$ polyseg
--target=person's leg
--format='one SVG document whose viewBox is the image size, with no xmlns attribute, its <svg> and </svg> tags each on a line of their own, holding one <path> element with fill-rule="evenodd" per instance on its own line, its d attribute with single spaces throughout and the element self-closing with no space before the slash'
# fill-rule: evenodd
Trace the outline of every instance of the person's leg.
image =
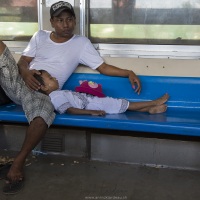
<svg viewBox="0 0 200 200">
<path fill-rule="evenodd" d="M 163 105 L 153 106 L 146 107 L 142 109 L 136 110 L 138 112 L 147 112 L 151 114 L 156 114 L 165 112 L 167 109 L 167 105 L 165 104 L 161 104 Z"/>
<path fill-rule="evenodd" d="M 14 102 L 17 104 L 21 104 L 21 98 L 20 96 L 21 88 L 24 84 L 24 83 L 19 73 L 17 64 L 11 53 L 4 43 L 0 41 L 0 83 L 1 87 L 9 98 Z"/>
<path fill-rule="evenodd" d="M 30 124 L 27 130 L 25 139 L 23 144 L 21 150 L 14 160 L 13 164 L 7 176 L 9 180 L 14 181 L 22 179 L 24 175 L 23 174 L 23 167 L 26 159 L 29 154 L 32 150 L 41 140 L 45 134 L 47 130 L 47 129 L 51 124 L 53 121 L 55 116 L 54 109 L 49 97 L 39 92 L 33 91 L 28 88 L 29 87 L 24 87 L 21 92 L 22 104 L 23 109 L 25 113 Z"/>
<path fill-rule="evenodd" d="M 7 176 L 10 181 L 16 181 L 22 179 L 24 175 L 23 174 L 23 167 L 26 159 L 29 154 L 32 150 L 41 140 L 45 134 L 47 130 L 48 127 L 44 120 L 40 117 L 36 117 L 30 124 L 30 125 L 27 130 L 25 139 L 20 152 L 19 153 L 15 158 L 13 163 Z"/>
<path fill-rule="evenodd" d="M 106 112 L 108 114 L 115 114 L 124 113 L 127 109 L 129 105 L 129 102 L 127 100 L 123 99 L 114 98 L 110 97 L 98 98 L 100 97 L 88 97 L 87 101 L 88 103 L 85 108 L 85 109 L 92 110 L 102 110 Z"/>
<path fill-rule="evenodd" d="M 35 91 L 29 89 L 24 83 L 20 75 L 19 74 L 18 67 L 13 57 L 8 48 L 3 44 L 5 43 L 0 42 L 0 82 L 2 87 L 7 93 L 9 97 L 12 97 L 13 101 L 17 103 L 22 105 L 23 109 L 30 124 L 27 130 L 25 139 L 21 150 L 14 160 L 13 164 L 10 169 L 7 176 L 10 183 L 17 181 L 23 178 L 23 168 L 26 158 L 31 151 L 39 142 L 42 138 L 46 132 L 47 128 L 51 125 L 55 117 L 54 108 L 48 96 Z M 10 190 L 11 186 L 5 188 Z"/>
<path fill-rule="evenodd" d="M 167 94 L 166 94 L 161 97 L 157 99 L 151 101 L 137 102 L 131 102 L 130 101 L 129 106 L 127 110 L 134 111 L 144 112 L 148 112 L 152 114 L 157 113 L 165 112 L 167 107 L 167 106 L 163 104 L 169 99 L 169 95 Z"/>
<path fill-rule="evenodd" d="M 0 43 L 0 56 L 2 54 L 6 46 L 1 40 Z"/>
</svg>

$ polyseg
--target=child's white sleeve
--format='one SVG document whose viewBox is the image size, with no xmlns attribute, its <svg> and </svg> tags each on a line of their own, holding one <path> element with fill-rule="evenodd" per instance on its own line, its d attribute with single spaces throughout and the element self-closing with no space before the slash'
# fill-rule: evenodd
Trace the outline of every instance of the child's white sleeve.
<svg viewBox="0 0 200 200">
<path fill-rule="evenodd" d="M 61 114 L 65 113 L 68 108 L 72 107 L 72 106 L 68 100 L 65 96 L 63 92 L 61 91 L 55 91 L 53 92 L 49 94 L 51 95 L 49 95 L 51 99 L 51 101 L 56 111 L 57 111 Z"/>
</svg>

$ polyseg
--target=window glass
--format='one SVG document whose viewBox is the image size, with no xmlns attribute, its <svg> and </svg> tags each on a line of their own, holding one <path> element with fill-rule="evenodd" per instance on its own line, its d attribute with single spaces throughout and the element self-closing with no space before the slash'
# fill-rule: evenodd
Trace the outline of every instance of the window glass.
<svg viewBox="0 0 200 200">
<path fill-rule="evenodd" d="M 0 40 L 16 41 L 22 41 L 29 40 L 32 35 L 38 30 L 38 12 L 37 1 L 39 0 L 1 0 L 0 3 Z"/>
<path fill-rule="evenodd" d="M 168 0 L 164 1 L 158 0 L 89 0 L 89 37 L 93 43 L 98 43 L 139 44 L 150 44 L 191 45 L 200 45 L 200 0 Z"/>
</svg>

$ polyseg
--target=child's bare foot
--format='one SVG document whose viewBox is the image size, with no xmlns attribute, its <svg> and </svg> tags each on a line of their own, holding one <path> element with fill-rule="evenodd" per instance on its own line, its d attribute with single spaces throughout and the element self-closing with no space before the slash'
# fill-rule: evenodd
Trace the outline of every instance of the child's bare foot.
<svg viewBox="0 0 200 200">
<path fill-rule="evenodd" d="M 159 98 L 153 101 L 155 104 L 155 106 L 161 105 L 165 103 L 166 103 L 169 98 L 169 96 L 166 92 L 166 94 Z"/>
<path fill-rule="evenodd" d="M 148 112 L 151 114 L 156 114 L 165 112 L 167 109 L 167 105 L 163 104 L 161 105 L 150 107 Z"/>
</svg>

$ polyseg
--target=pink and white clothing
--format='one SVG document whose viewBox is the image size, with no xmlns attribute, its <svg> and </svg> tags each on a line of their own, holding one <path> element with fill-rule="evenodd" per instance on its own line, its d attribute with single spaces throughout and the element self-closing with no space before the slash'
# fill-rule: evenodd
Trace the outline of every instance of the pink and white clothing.
<svg viewBox="0 0 200 200">
<path fill-rule="evenodd" d="M 101 98 L 88 94 L 70 91 L 71 90 L 56 90 L 58 91 L 54 91 L 49 95 L 56 111 L 57 111 L 61 114 L 66 112 L 67 109 L 71 107 L 75 108 L 93 110 L 103 110 L 107 113 L 109 114 L 113 114 L 122 113 L 126 111 L 129 105 L 128 101 L 124 99 L 120 99 L 108 97 Z"/>
</svg>

